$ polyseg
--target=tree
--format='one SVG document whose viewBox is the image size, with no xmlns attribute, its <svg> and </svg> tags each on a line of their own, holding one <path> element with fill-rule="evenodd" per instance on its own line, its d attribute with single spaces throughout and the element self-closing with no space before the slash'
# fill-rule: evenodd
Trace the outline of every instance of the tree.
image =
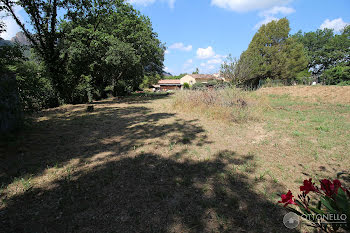
<svg viewBox="0 0 350 233">
<path fill-rule="evenodd" d="M 121 90 L 117 85 L 123 84 L 127 89 L 134 90 L 138 88 L 142 82 L 145 76 L 155 76 L 160 73 L 162 73 L 165 47 L 158 39 L 152 28 L 150 20 L 139 12 L 133 9 L 131 5 L 125 4 L 121 1 L 109 1 L 102 3 L 97 3 L 96 7 L 92 2 L 83 5 L 76 9 L 75 13 L 68 14 L 68 21 L 61 25 L 67 33 L 67 38 L 65 41 L 65 49 L 68 55 L 68 70 L 72 80 L 76 80 L 75 84 L 80 83 L 79 79 L 89 77 L 87 89 L 90 83 L 92 88 L 101 92 L 106 86 L 111 85 L 116 89 Z"/>
<path fill-rule="evenodd" d="M 321 77 L 322 80 L 324 84 L 329 85 L 350 85 L 350 66 L 339 65 L 332 68 L 325 70 Z"/>
<path fill-rule="evenodd" d="M 309 63 L 308 68 L 314 75 L 321 76 L 326 70 L 331 69 L 340 65 L 349 65 L 350 61 L 350 26 L 346 26 L 342 31 L 341 34 L 334 34 L 333 30 L 330 29 L 318 30 L 315 32 L 302 33 L 301 31 L 294 35 L 293 36 L 297 41 L 303 44 L 307 51 Z"/>
<path fill-rule="evenodd" d="M 237 74 L 238 65 L 238 61 L 235 57 L 234 59 L 230 53 L 229 55 L 221 66 L 220 71 L 221 76 L 225 78 L 225 80 L 229 81 L 235 85 L 237 85 L 239 84 L 239 80 L 235 74 Z"/>
<path fill-rule="evenodd" d="M 6 10 L 15 20 L 30 41 L 33 47 L 47 69 L 48 73 L 58 97 L 62 98 L 67 103 L 83 102 L 95 92 L 102 92 L 106 86 L 123 84 L 125 88 L 134 89 L 138 88 L 144 76 L 162 72 L 165 47 L 158 39 L 152 28 L 149 18 L 142 15 L 130 5 L 121 0 L 114 0 L 110 1 L 100 0 L 89 1 L 85 0 L 45 0 L 21 1 L 0 0 Z M 13 10 L 16 5 L 22 6 L 29 16 L 34 31 L 29 31 Z M 64 20 L 58 22 L 57 14 L 58 10 L 64 12 Z"/>
<path fill-rule="evenodd" d="M 192 71 L 192 74 L 199 74 L 199 69 L 197 67 L 196 69 L 193 73 Z"/>
<path fill-rule="evenodd" d="M 320 75 L 323 71 L 329 67 L 332 62 L 329 58 L 328 60 L 329 56 L 326 48 L 334 36 L 333 30 L 329 29 L 320 30 L 320 29 L 315 32 L 310 32 L 302 34 L 301 30 L 295 35 L 292 36 L 299 42 L 302 43 L 307 51 L 308 55 L 308 67 L 314 75 Z"/>
<path fill-rule="evenodd" d="M 234 71 L 234 79 L 236 83 L 243 83 L 247 85 L 257 86 L 260 80 L 270 79 L 279 80 L 285 80 L 286 82 L 290 82 L 298 72 L 304 70 L 307 65 L 306 55 L 302 44 L 297 42 L 294 38 L 289 38 L 289 30 L 290 32 L 289 21 L 285 18 L 275 21 L 273 21 L 265 25 L 262 25 L 251 41 L 247 50 L 242 53 L 239 61 L 232 64 L 232 68 Z"/>
<path fill-rule="evenodd" d="M 17 1 L 7 0 L 0 0 L 3 5 L 4 10 L 14 19 L 26 36 L 35 50 L 35 52 L 39 54 L 46 67 L 53 84 L 58 95 L 63 95 L 63 91 L 66 87 L 61 82 L 65 73 L 63 69 L 66 56 L 61 55 L 60 41 L 64 38 L 64 32 L 58 28 L 57 12 L 66 7 L 67 1 L 53 0 L 37 0 L 29 1 L 21 0 Z M 19 16 L 16 14 L 14 8 L 17 6 L 23 7 L 28 16 L 33 29 L 32 32 L 26 27 L 24 22 L 20 20 Z"/>
</svg>

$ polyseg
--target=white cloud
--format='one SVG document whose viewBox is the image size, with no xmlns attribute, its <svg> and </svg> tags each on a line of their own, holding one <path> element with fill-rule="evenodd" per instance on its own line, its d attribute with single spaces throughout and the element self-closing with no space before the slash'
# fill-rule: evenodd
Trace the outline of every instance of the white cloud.
<svg viewBox="0 0 350 233">
<path fill-rule="evenodd" d="M 295 12 L 295 9 L 294 9 L 290 7 L 278 6 L 276 6 L 268 10 L 263 11 L 258 14 L 261 16 L 267 16 L 280 14 L 287 15 L 291 14 Z"/>
<path fill-rule="evenodd" d="M 345 22 L 344 22 L 342 18 L 338 18 L 333 20 L 326 19 L 322 24 L 320 27 L 320 29 L 326 29 L 324 28 L 332 29 L 337 32 L 340 32 L 346 26 L 350 24 Z"/>
<path fill-rule="evenodd" d="M 254 28 L 255 29 L 259 29 L 262 25 L 267 24 L 272 21 L 276 21 L 279 20 L 279 19 L 273 16 L 268 16 L 266 17 L 255 25 Z"/>
<path fill-rule="evenodd" d="M 177 49 L 183 51 L 191 51 L 192 49 L 192 45 L 185 46 L 184 44 L 180 42 L 181 43 L 175 43 L 170 46 L 169 49 Z"/>
<path fill-rule="evenodd" d="M 275 6 L 270 9 L 261 12 L 260 11 L 259 16 L 264 18 L 254 26 L 254 29 L 258 29 L 259 28 L 263 25 L 275 20 L 279 20 L 280 19 L 274 16 L 278 15 L 285 16 L 291 14 L 295 12 L 295 9 L 294 9 L 290 7 L 279 6 Z"/>
<path fill-rule="evenodd" d="M 214 59 L 208 60 L 207 63 L 210 64 L 220 64 L 224 61 L 220 58 L 216 58 Z"/>
<path fill-rule="evenodd" d="M 166 54 L 170 54 L 170 51 L 169 50 L 165 50 L 164 54 L 165 53 Z"/>
<path fill-rule="evenodd" d="M 184 66 L 183 64 L 184 69 L 188 68 L 192 66 L 193 60 L 192 59 L 188 59 L 184 64 Z"/>
<path fill-rule="evenodd" d="M 128 0 L 129 3 L 136 5 L 147 6 L 152 4 L 156 2 L 156 0 Z M 176 0 L 161 0 L 159 1 L 166 2 L 168 3 L 170 8 L 174 8 L 174 5 Z"/>
<path fill-rule="evenodd" d="M 211 0 L 211 4 L 221 8 L 223 8 L 238 12 L 244 12 L 258 10 L 270 8 L 275 6 L 287 4 L 293 0 Z"/>
<path fill-rule="evenodd" d="M 207 59 L 211 58 L 215 56 L 215 53 L 212 47 L 210 46 L 207 48 L 198 48 L 197 51 L 197 57 L 200 59 Z"/>
<path fill-rule="evenodd" d="M 9 40 L 16 35 L 17 32 L 21 31 L 20 27 L 19 27 L 15 21 L 11 16 L 7 16 L 5 12 L 0 12 L 0 16 L 1 20 L 5 23 L 6 27 L 6 31 L 0 34 L 0 37 L 6 40 Z M 23 8 L 18 6 L 17 6 L 13 8 L 15 12 L 18 16 L 21 21 L 23 21 L 22 16 L 21 18 L 20 14 L 23 10 Z"/>
</svg>

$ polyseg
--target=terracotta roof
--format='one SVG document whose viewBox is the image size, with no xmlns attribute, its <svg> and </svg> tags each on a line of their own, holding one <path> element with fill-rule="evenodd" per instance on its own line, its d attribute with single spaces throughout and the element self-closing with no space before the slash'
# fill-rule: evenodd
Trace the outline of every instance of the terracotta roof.
<svg viewBox="0 0 350 233">
<path fill-rule="evenodd" d="M 181 84 L 180 80 L 161 80 L 157 83 L 161 85 L 161 84 L 165 85 L 163 84 L 176 84 L 181 85 Z"/>
<path fill-rule="evenodd" d="M 195 79 L 219 79 L 213 75 L 207 74 L 192 74 L 189 76 L 191 76 Z"/>
</svg>

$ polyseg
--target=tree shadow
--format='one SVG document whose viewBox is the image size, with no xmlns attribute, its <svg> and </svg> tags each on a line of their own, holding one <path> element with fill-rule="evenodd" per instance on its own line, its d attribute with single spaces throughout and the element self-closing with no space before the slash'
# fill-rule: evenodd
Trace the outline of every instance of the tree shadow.
<svg viewBox="0 0 350 233">
<path fill-rule="evenodd" d="M 4 186 L 12 182 L 15 177 L 20 177 L 32 174 L 38 175 L 49 167 L 56 166 L 61 166 L 72 159 L 79 159 L 82 164 L 87 159 L 102 152 L 111 151 L 114 156 L 118 156 L 129 152 L 148 141 L 168 137 L 175 141 L 180 141 L 185 139 L 187 143 L 192 143 L 200 138 L 200 143 L 211 143 L 206 140 L 206 136 L 203 129 L 194 121 L 177 120 L 164 123 L 159 123 L 160 121 L 174 118 L 176 114 L 164 113 L 154 113 L 148 108 L 140 106 L 135 106 L 117 107 L 112 105 L 107 107 L 102 106 L 95 109 L 94 113 L 87 113 L 85 109 L 87 105 L 80 105 L 76 106 L 71 106 L 67 109 L 53 109 L 39 114 L 38 119 L 41 116 L 46 119 L 36 122 L 30 130 L 19 135 L 20 139 L 13 144 L 9 143 L 0 147 L 0 183 Z M 176 135 L 169 135 L 176 132 Z"/>
<path fill-rule="evenodd" d="M 249 156 L 239 156 L 232 152 L 232 159 L 226 157 L 222 158 L 219 153 L 214 161 L 200 162 L 187 161 L 182 163 L 171 159 L 166 159 L 156 154 L 140 154 L 133 158 L 125 158 L 115 161 L 101 164 L 86 172 L 79 172 L 54 182 L 51 189 L 47 190 L 37 188 L 9 200 L 6 208 L 1 211 L 1 216 L 4 220 L 0 228 L 4 232 L 276 232 L 285 231 L 282 221 L 284 211 L 252 190 L 249 178 L 244 175 L 239 175 L 225 168 L 233 163 L 240 165 L 250 160 Z"/>
<path fill-rule="evenodd" d="M 185 150 L 170 152 L 169 157 L 161 153 L 168 146 L 166 142 L 180 142 L 184 147 L 189 145 L 200 146 L 211 143 L 207 138 L 205 131 L 196 120 L 188 121 L 176 118 L 174 114 L 151 111 L 148 107 L 127 104 L 123 107 L 109 103 L 109 105 L 99 104 L 93 113 L 85 113 L 85 106 L 75 106 L 68 111 L 58 109 L 50 111 L 38 117 L 38 121 L 19 143 L 2 148 L 6 153 L 1 156 L 1 182 L 6 185 L 12 182 L 13 178 L 28 175 L 41 176 L 48 172 L 48 168 L 64 166 L 74 160 L 77 170 L 67 170 L 57 175 L 44 186 L 38 185 L 7 199 L 0 211 L 0 232 L 276 232 L 287 231 L 282 222 L 284 210 L 253 189 L 255 182 L 247 174 L 255 172 L 254 155 L 240 155 L 232 151 L 221 151 L 208 160 L 190 160 L 184 156 Z M 144 152 L 134 149 L 150 143 L 159 146 L 162 150 L 150 152 Z M 242 174 L 233 168 L 253 163 Z"/>
</svg>

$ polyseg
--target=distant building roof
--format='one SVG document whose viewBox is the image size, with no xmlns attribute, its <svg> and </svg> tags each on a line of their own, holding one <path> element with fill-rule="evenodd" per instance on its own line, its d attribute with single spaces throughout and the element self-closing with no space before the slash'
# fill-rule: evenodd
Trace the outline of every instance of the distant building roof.
<svg viewBox="0 0 350 233">
<path fill-rule="evenodd" d="M 213 75 L 207 74 L 190 74 L 190 76 L 191 76 L 195 79 L 219 79 Z"/>
<path fill-rule="evenodd" d="M 172 79 L 170 80 L 161 80 L 157 83 L 160 85 L 181 85 L 181 84 L 180 80 L 176 79 L 177 80 Z"/>
</svg>

